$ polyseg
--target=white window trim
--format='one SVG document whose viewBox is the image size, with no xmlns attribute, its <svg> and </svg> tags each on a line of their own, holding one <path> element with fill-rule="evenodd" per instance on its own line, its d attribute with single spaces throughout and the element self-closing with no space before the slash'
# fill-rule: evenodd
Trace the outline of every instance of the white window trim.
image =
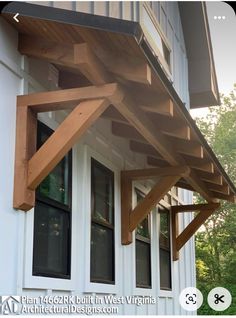
<svg viewBox="0 0 236 318">
<path fill-rule="evenodd" d="M 151 227 L 150 225 L 151 245 L 151 252 L 150 250 L 151 258 L 151 288 L 145 288 L 137 287 L 136 284 L 136 255 L 135 251 L 136 247 L 136 239 L 135 230 L 133 231 L 132 236 L 133 241 L 132 246 L 132 260 L 133 264 L 132 265 L 133 270 L 132 271 L 132 284 L 133 286 L 132 291 L 132 295 L 139 296 L 151 296 L 155 297 L 157 295 L 155 294 L 156 288 L 156 281 L 152 278 L 155 277 L 154 272 L 154 268 L 156 268 L 155 246 L 156 246 L 155 241 L 156 241 L 154 225 L 154 219 L 152 211 L 150 214 L 150 219 Z M 137 198 L 135 192 L 135 187 L 143 193 L 146 194 L 150 191 L 150 189 L 146 187 L 139 182 L 133 182 L 132 187 L 132 201 L 133 207 L 136 206 L 137 202 Z"/>
<path fill-rule="evenodd" d="M 173 81 L 173 65 L 172 61 L 173 57 L 173 51 L 169 42 L 167 38 L 162 30 L 161 26 L 153 12 L 153 11 L 148 2 L 144 1 L 145 2 L 140 2 L 140 23 L 143 30 L 146 38 L 151 47 L 154 51 L 161 63 L 163 67 L 169 78 Z M 147 15 L 151 22 L 153 27 L 159 36 L 160 38 L 164 43 L 170 54 L 170 65 L 168 65 L 168 64 L 157 45 L 153 40 L 153 36 L 148 28 L 145 23 L 145 14 Z"/>
<path fill-rule="evenodd" d="M 120 176 L 118 168 L 111 163 L 111 162 L 95 151 L 91 149 L 88 145 L 84 145 L 84 167 L 83 171 L 87 178 L 83 178 L 85 183 L 84 186 L 87 193 L 84 197 L 83 210 L 85 213 L 84 217 L 86 222 L 84 224 L 87 231 L 85 231 L 85 246 L 84 250 L 85 264 L 85 271 L 84 292 L 92 292 L 107 294 L 115 294 L 119 293 L 120 288 L 119 284 L 120 280 L 119 275 L 120 259 L 120 202 L 120 189 Z M 114 194 L 115 192 L 114 201 L 114 211 L 115 228 L 114 233 L 115 243 L 114 247 L 115 251 L 115 284 L 96 283 L 90 282 L 90 256 L 91 226 L 91 158 L 93 158 L 102 164 L 109 169 L 114 172 Z"/>
<path fill-rule="evenodd" d="M 26 213 L 26 220 L 25 218 L 26 225 L 25 244 L 24 267 L 23 288 L 38 289 L 70 290 L 71 291 L 75 290 L 76 274 L 76 248 L 75 244 L 76 240 L 75 236 L 76 232 L 76 207 L 76 195 L 72 194 L 77 192 L 76 181 L 75 177 L 76 173 L 76 152 L 73 148 L 72 153 L 72 189 L 71 230 L 71 272 L 70 279 L 64 279 L 48 277 L 39 276 L 35 276 L 32 274 L 33 264 L 33 247 L 34 225 L 34 209 L 32 209 Z M 55 130 L 59 123 L 56 122 L 46 114 L 41 114 L 40 119 L 41 121 L 51 128 Z"/>
<path fill-rule="evenodd" d="M 157 239 L 157 244 L 158 248 L 157 250 L 158 258 L 157 256 L 158 261 L 156 262 L 158 262 L 157 267 L 158 265 L 159 281 L 158 279 L 159 284 L 158 289 L 158 297 L 160 297 L 173 298 L 174 296 L 175 283 L 173 277 L 173 270 L 174 266 L 173 262 L 172 245 L 172 231 L 171 214 L 170 217 L 170 244 L 171 268 L 171 286 L 172 286 L 171 290 L 165 290 L 161 289 L 160 282 L 160 250 L 159 243 L 160 223 L 160 215 L 158 212 L 158 207 L 157 210 L 157 234 L 158 232 Z M 170 210 L 170 205 L 168 204 L 163 200 L 161 200 L 160 203 L 162 205 L 167 209 Z"/>
</svg>

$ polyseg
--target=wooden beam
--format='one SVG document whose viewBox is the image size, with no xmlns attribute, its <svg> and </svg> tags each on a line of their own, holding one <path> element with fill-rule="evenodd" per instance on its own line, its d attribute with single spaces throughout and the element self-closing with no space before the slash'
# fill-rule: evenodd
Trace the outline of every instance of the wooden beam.
<svg viewBox="0 0 236 318">
<path fill-rule="evenodd" d="M 186 158 L 186 163 L 189 167 L 193 168 L 197 173 L 198 170 L 205 171 L 211 173 L 215 172 L 214 171 L 214 168 L 212 163 L 208 162 L 203 158 L 204 159 L 199 159 L 192 157 L 189 157 L 189 155 L 187 160 Z M 158 166 L 162 163 L 160 162 L 163 161 L 162 164 L 164 164 L 167 162 L 163 159 L 149 156 L 147 158 L 147 163 L 150 165 L 154 166 Z M 191 160 L 189 159 L 191 158 Z"/>
<path fill-rule="evenodd" d="M 177 165 L 183 162 L 182 158 L 177 154 L 174 151 L 172 146 L 165 136 L 161 132 L 157 127 L 155 127 L 142 110 L 136 106 L 130 98 L 128 93 L 124 91 L 124 98 L 119 104 L 111 98 L 110 99 L 111 102 L 116 108 L 130 123 L 147 141 L 149 143 L 169 161 L 171 165 Z"/>
<path fill-rule="evenodd" d="M 18 96 L 18 107 L 27 105 L 31 107 L 35 112 L 44 112 L 57 110 L 74 108 L 80 102 L 85 100 L 89 100 L 103 98 L 107 98 L 113 95 L 113 98 L 118 100 L 122 98 L 122 94 L 118 84 L 113 83 L 97 86 L 93 86 L 61 90 L 44 92 L 35 93 L 27 95 Z"/>
<path fill-rule="evenodd" d="M 206 171 L 204 172 L 214 173 L 214 166 L 212 162 L 208 159 L 204 157 L 205 158 L 197 158 L 183 154 L 183 156 L 187 164 L 193 168 L 197 170 Z"/>
<path fill-rule="evenodd" d="M 105 55 L 107 56 L 105 58 L 103 52 L 103 57 L 104 63 L 111 73 L 125 79 L 130 81 L 144 84 L 149 85 L 152 83 L 151 69 L 147 62 L 143 61 L 145 60 L 138 59 L 133 56 L 130 59 L 127 55 L 126 59 L 119 57 L 121 56 L 116 56 L 110 53 Z"/>
<path fill-rule="evenodd" d="M 218 192 L 223 194 L 228 195 L 230 194 L 230 190 L 228 185 L 224 183 L 221 185 L 215 184 L 205 181 L 205 183 L 209 188 L 211 190 L 215 192 Z"/>
<path fill-rule="evenodd" d="M 176 187 L 177 187 L 188 190 L 194 192 L 195 191 L 192 186 L 185 182 L 182 182 L 181 180 L 176 183 Z"/>
<path fill-rule="evenodd" d="M 152 114 L 154 113 L 148 115 L 150 119 L 156 127 L 161 130 L 164 134 L 172 136 L 176 138 L 188 140 L 190 140 L 190 129 L 181 119 L 173 117 L 170 117 L 158 114 Z"/>
<path fill-rule="evenodd" d="M 198 214 L 191 222 L 176 239 L 176 247 L 178 251 L 184 246 L 184 245 L 194 234 L 204 223 L 213 213 L 214 211 L 220 207 L 220 203 L 217 203 L 214 208 L 209 208 L 209 210 L 205 209 L 200 211 Z"/>
<path fill-rule="evenodd" d="M 142 222 L 145 218 L 157 204 L 171 188 L 171 187 L 175 185 L 178 180 L 179 180 L 180 176 L 167 176 L 162 178 L 161 178 L 145 197 L 143 200 L 141 200 L 131 213 L 130 218 L 130 226 L 129 230 L 132 232 L 137 226 L 140 222 Z"/>
<path fill-rule="evenodd" d="M 160 167 L 167 167 L 169 166 L 168 162 L 167 162 L 162 158 L 156 158 L 149 156 L 147 158 L 147 164 L 151 166 Z"/>
<path fill-rule="evenodd" d="M 170 137 L 172 136 L 168 137 L 172 143 L 173 146 L 178 153 L 185 154 L 189 156 L 190 156 L 202 159 L 204 155 L 203 151 L 203 147 L 199 144 L 199 142 L 187 140 L 179 139 L 175 137 Z"/>
<path fill-rule="evenodd" d="M 224 194 L 217 192 L 212 191 L 213 195 L 218 198 L 222 200 L 228 201 L 234 203 L 236 203 L 236 197 L 231 191 L 229 195 Z"/>
<path fill-rule="evenodd" d="M 185 244 L 194 234 L 214 211 L 220 207 L 220 203 L 210 203 L 206 204 L 189 205 L 177 206 L 171 206 L 172 224 L 172 236 L 173 260 L 175 261 L 179 259 L 179 251 Z M 191 212 L 193 211 L 200 211 L 196 217 L 192 220 L 182 232 L 183 233 L 179 234 L 178 213 L 183 212 Z"/>
<path fill-rule="evenodd" d="M 131 140 L 129 144 L 130 148 L 130 150 L 135 152 L 147 155 L 155 156 L 157 158 L 164 161 L 160 154 L 154 147 L 149 144 L 140 142 L 133 140 Z"/>
<path fill-rule="evenodd" d="M 134 100 L 134 101 L 142 110 L 146 112 L 160 114 L 169 117 L 173 117 L 176 112 L 173 110 L 175 109 L 174 104 L 169 95 L 161 91 L 161 89 L 158 91 L 148 90 L 148 87 L 141 87 L 133 88 L 135 87 L 130 87 L 129 92 Z"/>
<path fill-rule="evenodd" d="M 214 210 L 218 208 L 219 208 L 219 203 L 208 203 L 204 204 L 194 204 L 186 205 L 172 206 L 171 209 L 174 213 L 188 212 L 199 211 Z"/>
<path fill-rule="evenodd" d="M 64 44 L 63 45 L 56 42 L 52 42 L 44 38 L 39 38 L 32 36 L 24 34 L 19 34 L 18 47 L 19 52 L 24 55 L 37 58 L 43 59 L 56 64 L 65 66 L 70 67 L 75 69 L 74 60 L 74 53 L 72 45 Z"/>
<path fill-rule="evenodd" d="M 163 96 L 161 96 L 159 97 L 153 101 L 150 102 L 146 100 L 145 99 L 141 100 L 137 98 L 137 103 L 140 105 L 141 109 L 145 111 L 146 112 L 158 114 L 163 115 L 167 117 L 173 117 L 174 112 L 173 111 L 174 105 L 172 101 L 169 97 Z"/>
<path fill-rule="evenodd" d="M 132 211 L 132 180 L 126 177 L 122 171 L 121 174 L 121 241 L 123 245 L 126 245 L 132 243 L 132 233 L 129 228 L 130 226 L 130 215 Z"/>
<path fill-rule="evenodd" d="M 185 161 L 173 148 L 173 146 L 168 140 L 151 122 L 147 117 L 145 113 L 139 108 L 138 108 L 129 96 L 128 92 L 124 92 L 124 97 L 122 101 L 118 102 L 111 97 L 109 100 L 116 108 L 137 130 L 168 162 L 169 164 L 174 166 L 179 165 L 185 165 Z M 192 182 L 192 185 L 198 184 L 200 189 L 202 184 L 203 186 L 200 193 L 202 194 L 204 198 L 210 201 L 214 200 L 211 193 L 198 178 L 195 174 L 193 181 L 192 177 L 188 177 L 191 185 Z M 91 50 L 88 55 L 93 55 L 89 58 L 90 64 L 86 66 L 86 71 L 87 75 L 93 84 L 97 81 L 96 75 L 93 75 L 93 69 L 90 65 L 100 63 Z M 104 74 L 103 70 L 98 74 L 100 82 L 106 83 L 107 79 L 106 73 Z M 77 59 L 80 46 L 82 45 L 78 45 L 75 49 L 75 55 Z M 85 48 L 82 53 L 82 57 L 87 50 L 86 48 Z M 88 61 L 88 59 L 84 56 L 84 60 Z M 101 64 L 96 71 L 102 66 Z M 80 63 L 79 59 L 77 63 Z"/>
<path fill-rule="evenodd" d="M 105 67 L 86 43 L 81 43 L 83 44 L 75 44 L 74 47 L 74 63 L 79 69 L 84 76 L 90 80 L 93 84 L 98 85 L 105 84 L 111 82 L 112 82 L 112 78 L 105 68 Z"/>
<path fill-rule="evenodd" d="M 186 166 L 174 166 L 176 167 L 157 168 L 143 169 L 139 169 L 122 171 L 122 172 L 124 176 L 133 180 L 142 180 L 156 178 L 167 176 L 177 175 L 183 177 L 187 176 L 190 172 L 190 168 Z"/>
<path fill-rule="evenodd" d="M 144 112 L 133 104 L 132 100 L 130 100 L 128 92 L 124 92 L 124 99 L 119 103 L 118 103 L 110 98 L 111 102 L 117 109 L 139 132 L 161 155 L 169 164 L 174 166 L 179 165 L 186 165 L 185 161 L 181 155 L 177 153 L 173 146 L 167 138 L 163 133 L 153 126 L 152 122 L 149 120 Z M 191 185 L 207 200 L 212 203 L 214 200 L 212 193 L 209 191 L 205 185 L 198 177 L 195 173 L 191 173 L 190 176 L 186 177 Z"/>
<path fill-rule="evenodd" d="M 108 107 L 104 112 L 101 117 L 109 119 L 115 122 L 125 123 L 128 124 L 128 121 L 115 109 L 112 105 Z"/>
<path fill-rule="evenodd" d="M 122 137 L 128 139 L 139 140 L 144 141 L 144 139 L 137 130 L 136 130 L 131 126 L 128 124 L 123 124 L 116 122 L 113 121 L 112 124 L 112 134 L 116 135 L 114 136 Z"/>
<path fill-rule="evenodd" d="M 208 189 L 206 185 L 198 176 L 199 172 L 197 173 L 192 169 L 190 174 L 189 177 L 186 177 L 185 180 L 193 187 L 195 191 L 202 195 L 202 197 L 206 199 L 209 202 L 214 202 L 218 200 L 213 196 L 213 195 L 209 189 Z M 206 195 L 207 194 L 208 194 L 209 193 L 208 199 Z"/>
<path fill-rule="evenodd" d="M 120 56 L 116 56 L 106 53 L 106 57 L 104 60 L 105 65 L 101 68 L 102 61 L 93 53 L 87 43 L 81 43 L 72 45 L 53 42 L 44 38 L 38 38 L 25 34 L 21 34 L 19 40 L 19 51 L 23 54 L 30 56 L 47 60 L 55 64 L 66 66 L 74 69 L 78 69 L 92 82 L 97 82 L 97 84 L 102 84 L 101 81 L 104 83 L 109 82 L 111 77 L 105 69 L 105 66 L 112 73 L 127 80 L 139 83 L 150 85 L 152 81 L 151 67 L 144 61 L 140 59 L 129 58 L 125 59 L 121 59 Z M 94 67 L 94 72 L 92 76 L 88 70 L 86 70 L 87 66 L 83 67 L 89 64 Z M 31 42 L 33 47 L 29 47 Z"/>
<path fill-rule="evenodd" d="M 96 85 L 105 84 L 111 82 L 111 76 L 106 70 L 103 64 L 91 50 L 86 43 L 72 45 L 64 44 L 59 44 L 51 41 L 44 38 L 38 38 L 23 34 L 19 34 L 19 43 L 18 48 L 21 54 L 46 60 L 57 65 L 65 66 L 71 68 L 80 72 L 91 82 Z"/>
<path fill-rule="evenodd" d="M 198 174 L 201 179 L 208 182 L 209 183 L 211 183 L 221 185 L 223 184 L 223 180 L 222 176 L 216 173 L 210 173 L 203 171 L 198 171 Z"/>
<path fill-rule="evenodd" d="M 120 118 L 120 116 L 114 114 L 110 114 L 110 119 L 113 119 L 115 124 L 114 127 L 114 134 L 117 136 L 123 137 L 131 139 L 143 140 L 143 137 L 140 138 L 140 133 L 138 139 L 137 137 L 137 130 L 134 128 L 128 123 L 124 124 L 122 118 Z M 165 125 L 165 121 L 161 122 L 154 122 L 155 126 L 159 128 L 163 133 L 165 135 L 171 136 L 175 136 L 177 138 L 189 140 L 190 136 L 189 132 L 190 132 L 189 128 L 187 127 L 181 127 L 177 125 L 173 124 L 172 126 Z M 135 138 L 132 137 L 135 136 Z M 126 131 L 126 136 L 125 134 Z"/>
<path fill-rule="evenodd" d="M 156 167 L 166 166 L 166 162 L 160 156 L 156 157 L 157 156 L 152 148 L 144 148 L 143 149 L 142 144 L 134 142 L 134 146 L 133 144 L 132 147 L 133 151 L 144 153 L 151 155 L 147 157 L 147 163 L 152 166 L 158 166 Z M 201 174 L 199 170 L 201 169 L 198 169 L 192 168 L 190 161 L 188 165 L 192 169 L 191 173 L 193 178 L 197 175 L 199 175 L 203 176 L 203 179 L 207 178 L 208 179 L 214 178 L 211 183 L 209 183 L 213 185 L 214 188 L 214 183 L 212 183 L 213 182 L 221 182 L 222 179 L 215 175 L 216 174 L 205 173 Z M 186 183 L 180 180 L 176 185 L 181 188 L 191 191 L 195 192 L 199 190 L 193 187 L 194 179 L 192 182 L 192 184 L 188 183 Z M 204 184 L 201 180 L 199 181 L 202 185 L 201 186 L 206 188 L 208 186 L 207 182 L 204 182 Z M 215 193 L 214 197 L 218 197 L 218 193 Z M 200 190 L 199 186 L 196 184 L 194 185 Z M 193 162 L 194 167 L 195 167 L 195 162 Z"/>
<path fill-rule="evenodd" d="M 56 130 L 42 146 L 33 156 L 29 161 L 28 170 L 28 188 L 34 190 L 40 183 L 52 170 L 60 161 L 72 147 L 78 139 L 97 119 L 106 108 L 108 105 L 108 101 L 103 99 L 86 101 L 80 103 L 68 116 Z"/>
<path fill-rule="evenodd" d="M 23 107 L 17 107 L 16 120 L 16 135 L 15 158 L 14 188 L 13 207 L 16 209 L 20 209 L 25 211 L 30 210 L 34 206 L 35 198 L 35 192 L 27 188 L 27 183 L 28 161 L 35 152 L 36 148 L 37 119 L 36 113 L 32 112 L 26 105 Z"/>
</svg>

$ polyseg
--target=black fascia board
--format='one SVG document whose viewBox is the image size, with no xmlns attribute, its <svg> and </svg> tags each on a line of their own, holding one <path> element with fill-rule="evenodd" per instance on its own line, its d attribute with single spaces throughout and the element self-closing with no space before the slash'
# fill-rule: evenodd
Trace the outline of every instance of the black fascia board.
<svg viewBox="0 0 236 318">
<path fill-rule="evenodd" d="M 10 14 L 14 14 L 19 13 L 19 17 L 24 16 L 33 18 L 38 19 L 47 20 L 56 22 L 69 24 L 76 25 L 89 28 L 122 34 L 135 37 L 135 38 L 139 44 L 143 34 L 140 24 L 137 22 L 102 16 L 69 10 L 62 9 L 40 5 L 22 2 L 11 2 L 3 8 L 2 13 Z"/>
</svg>

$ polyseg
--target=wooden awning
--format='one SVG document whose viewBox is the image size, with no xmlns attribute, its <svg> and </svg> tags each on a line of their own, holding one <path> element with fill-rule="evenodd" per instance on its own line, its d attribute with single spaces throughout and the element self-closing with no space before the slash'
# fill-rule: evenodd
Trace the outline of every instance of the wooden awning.
<svg viewBox="0 0 236 318">
<path fill-rule="evenodd" d="M 54 64 L 59 70 L 59 83 L 63 90 L 31 94 L 26 96 L 19 96 L 17 100 L 17 132 L 14 207 L 19 209 L 28 210 L 34 205 L 34 193 L 37 186 L 56 165 L 79 138 L 98 117 L 102 116 L 111 121 L 113 134 L 129 141 L 131 151 L 146 155 L 147 171 L 122 172 L 123 210 L 129 214 L 123 213 L 123 244 L 130 244 L 130 234 L 142 219 L 169 189 L 173 185 L 200 193 L 211 206 L 207 205 L 205 210 L 213 212 L 216 208 L 215 203 L 220 199 L 235 202 L 236 189 L 232 183 L 204 138 L 171 84 L 160 64 L 145 41 L 140 25 L 137 23 L 102 17 L 28 4 L 22 4 L 16 8 L 9 7 L 2 16 L 19 31 L 19 50 L 21 54 L 47 61 Z M 72 109 L 71 113 L 42 147 L 35 153 L 36 136 L 36 113 L 60 109 Z M 146 201 L 132 211 L 130 204 L 130 185 L 133 178 L 161 178 L 147 196 Z M 193 223 L 192 228 L 179 237 L 175 236 L 176 253 L 196 227 Z M 19 12 L 19 24 L 13 20 L 14 11 Z M 199 218 L 200 224 L 206 215 Z"/>
<path fill-rule="evenodd" d="M 209 203 L 218 198 L 234 202 L 236 190 L 232 183 L 176 93 L 157 60 L 151 59 L 146 43 L 142 36 L 142 31 L 138 23 L 102 17 L 96 17 L 86 14 L 34 5 L 21 3 L 21 5 L 14 9 L 20 12 L 18 24 L 13 18 L 13 13 L 4 13 L 3 15 L 19 32 L 19 51 L 25 55 L 49 61 L 59 68 L 61 81 L 66 82 L 64 78 L 66 73 L 68 80 L 67 89 L 80 82 L 80 86 L 100 85 L 115 83 L 119 86 L 119 90 L 124 97 L 120 102 L 116 103 L 110 98 L 110 105 L 102 115 L 112 121 L 112 131 L 116 135 L 129 140 L 131 150 L 146 155 L 148 165 L 157 167 L 166 166 L 187 165 L 192 169 L 189 176 L 180 180 L 177 186 L 190 190 L 199 192 Z M 46 111 L 46 107 L 44 106 L 40 111 Z M 70 85 L 72 76 L 74 84 Z"/>
</svg>

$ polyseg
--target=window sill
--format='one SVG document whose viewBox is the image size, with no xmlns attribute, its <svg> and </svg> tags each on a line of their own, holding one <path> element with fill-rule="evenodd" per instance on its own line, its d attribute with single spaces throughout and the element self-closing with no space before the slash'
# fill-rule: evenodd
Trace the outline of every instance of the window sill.
<svg viewBox="0 0 236 318">
<path fill-rule="evenodd" d="M 155 297 L 156 295 L 154 291 L 154 290 L 153 286 L 152 288 L 141 288 L 135 287 L 133 290 L 133 291 L 132 295 L 135 296 L 151 296 Z"/>
<path fill-rule="evenodd" d="M 70 279 L 62 279 L 49 277 L 37 276 L 32 276 L 26 275 L 29 277 L 25 277 L 23 288 L 38 289 L 45 289 L 62 290 L 71 291 L 75 290 L 75 287 L 74 280 Z"/>
<path fill-rule="evenodd" d="M 118 294 L 118 288 L 117 284 L 113 285 L 114 284 L 96 283 L 94 283 L 90 282 L 85 285 L 84 293 L 95 293 L 112 294 Z"/>
<path fill-rule="evenodd" d="M 174 296 L 173 290 L 159 290 L 158 297 L 163 298 L 173 298 Z"/>
</svg>

